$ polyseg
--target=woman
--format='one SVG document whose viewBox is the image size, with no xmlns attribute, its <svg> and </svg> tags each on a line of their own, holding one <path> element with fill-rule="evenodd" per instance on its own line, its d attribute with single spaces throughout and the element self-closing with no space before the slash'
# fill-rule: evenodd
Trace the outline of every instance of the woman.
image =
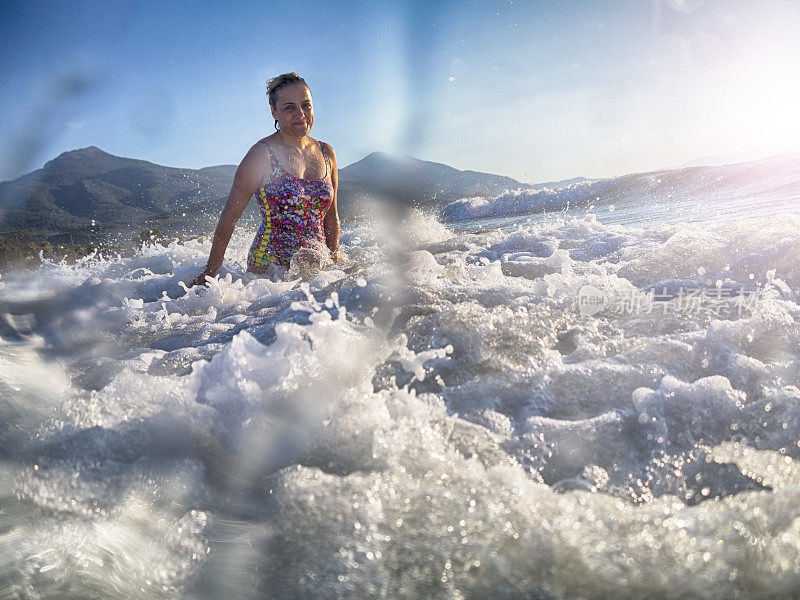
<svg viewBox="0 0 800 600">
<path fill-rule="evenodd" d="M 336 200 L 338 177 L 336 157 L 333 147 L 308 136 L 314 121 L 312 98 L 306 82 L 294 72 L 275 77 L 268 82 L 267 93 L 276 131 L 252 146 L 237 169 L 231 190 L 215 231 L 209 258 L 204 271 L 190 285 L 205 284 L 206 277 L 213 276 L 221 265 L 235 225 L 253 195 L 259 203 L 263 220 L 248 254 L 248 272 L 264 273 L 274 265 L 288 267 L 291 257 L 298 249 L 316 241 L 326 243 L 334 261 L 338 259 L 340 228 Z"/>
</svg>

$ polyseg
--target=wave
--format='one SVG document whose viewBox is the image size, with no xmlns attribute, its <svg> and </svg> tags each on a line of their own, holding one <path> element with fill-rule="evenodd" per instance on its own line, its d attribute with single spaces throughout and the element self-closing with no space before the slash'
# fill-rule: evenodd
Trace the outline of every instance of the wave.
<svg viewBox="0 0 800 600">
<path fill-rule="evenodd" d="M 0 424 L 3 592 L 12 597 L 197 598 L 442 597 L 543 598 L 733 597 L 739 594 L 790 598 L 797 588 L 800 541 L 794 524 L 800 493 L 800 393 L 798 389 L 800 216 L 790 215 L 735 221 L 711 227 L 686 224 L 641 228 L 603 225 L 593 217 L 551 220 L 510 230 L 453 233 L 431 217 L 413 212 L 404 223 L 362 224 L 342 234 L 347 260 L 284 282 L 244 273 L 249 236 L 236 233 L 220 276 L 201 289 L 183 287 L 206 262 L 208 242 L 145 246 L 133 257 L 94 257 L 72 265 L 54 262 L 0 279 Z"/>
<path fill-rule="evenodd" d="M 507 191 L 492 198 L 478 197 L 466 198 L 450 203 L 443 208 L 442 215 L 448 222 L 555 211 L 568 208 L 622 205 L 636 205 L 642 213 L 662 205 L 667 213 L 679 213 L 687 207 L 696 205 L 705 207 L 701 217 L 706 219 L 711 211 L 730 204 L 733 218 L 740 218 L 744 214 L 766 214 L 780 212 L 775 206 L 782 206 L 784 211 L 800 198 L 800 155 L 789 154 L 754 162 L 714 167 L 692 167 L 626 175 L 605 179 L 572 181 Z M 770 212 L 754 212 L 759 204 L 764 205 Z"/>
</svg>

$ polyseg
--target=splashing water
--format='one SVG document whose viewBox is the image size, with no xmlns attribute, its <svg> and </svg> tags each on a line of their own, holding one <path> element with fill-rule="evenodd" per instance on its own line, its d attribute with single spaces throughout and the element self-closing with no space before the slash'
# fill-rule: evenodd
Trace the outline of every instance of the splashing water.
<svg viewBox="0 0 800 600">
<path fill-rule="evenodd" d="M 54 263 L 0 280 L 2 323 L 0 353 L 0 527 L 1 597 L 40 598 L 791 598 L 800 587 L 800 447 L 799 340 L 797 299 L 800 217 L 787 215 L 708 226 L 668 225 L 643 229 L 602 225 L 592 217 L 454 234 L 429 217 L 413 212 L 405 224 L 357 226 L 342 234 L 347 262 L 329 264 L 312 248 L 291 265 L 286 280 L 254 277 L 233 261 L 204 289 L 181 286 L 201 269 L 209 247 L 199 242 L 146 246 L 134 257 Z M 234 238 L 228 256 L 245 256 L 247 239 Z"/>
</svg>

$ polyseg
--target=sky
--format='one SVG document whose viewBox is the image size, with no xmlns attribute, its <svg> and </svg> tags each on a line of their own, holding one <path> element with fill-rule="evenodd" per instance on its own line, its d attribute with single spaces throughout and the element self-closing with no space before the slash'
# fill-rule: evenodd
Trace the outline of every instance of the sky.
<svg viewBox="0 0 800 600">
<path fill-rule="evenodd" d="M 150 2 L 127 0 L 52 2 L 1 2 L 4 14 L 0 35 L 0 180 L 11 180 L 66 151 L 93 145 L 113 154 L 176 167 L 198 168 L 221 164 L 237 164 L 254 142 L 274 131 L 265 95 L 265 81 L 278 74 L 294 70 L 309 82 L 316 110 L 312 136 L 334 146 L 341 168 L 377 150 L 538 183 L 578 177 L 602 177 L 681 166 L 709 157 L 721 163 L 800 151 L 800 76 L 800 0 L 638 0 L 372 1 Z"/>
</svg>

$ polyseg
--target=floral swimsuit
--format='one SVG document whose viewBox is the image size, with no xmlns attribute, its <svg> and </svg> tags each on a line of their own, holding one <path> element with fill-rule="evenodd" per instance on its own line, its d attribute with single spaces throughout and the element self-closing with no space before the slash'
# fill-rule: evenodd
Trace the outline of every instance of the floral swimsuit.
<svg viewBox="0 0 800 600">
<path fill-rule="evenodd" d="M 273 264 L 288 266 L 292 255 L 310 240 L 318 240 L 324 242 L 323 219 L 333 200 L 333 190 L 329 157 L 321 143 L 320 148 L 324 158 L 326 171 L 322 179 L 302 179 L 288 173 L 281 165 L 268 143 L 260 142 L 266 144 L 270 154 L 271 174 L 267 183 L 255 193 L 262 215 L 263 221 L 254 239 L 248 255 L 248 267 L 266 268 Z"/>
</svg>

